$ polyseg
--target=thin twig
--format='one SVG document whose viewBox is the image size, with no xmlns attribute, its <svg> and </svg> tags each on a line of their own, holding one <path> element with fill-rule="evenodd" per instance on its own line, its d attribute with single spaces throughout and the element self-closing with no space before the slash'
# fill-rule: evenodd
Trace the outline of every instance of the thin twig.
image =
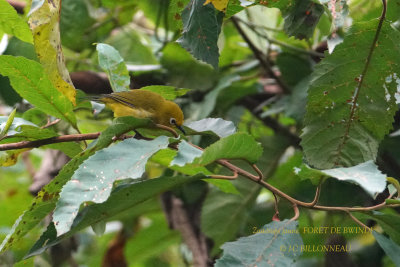
<svg viewBox="0 0 400 267">
<path fill-rule="evenodd" d="M 290 219 L 290 221 L 294 221 L 298 219 L 300 214 L 299 209 L 297 205 L 298 204 L 293 204 L 293 207 L 295 215 Z"/>
<path fill-rule="evenodd" d="M 288 88 L 280 78 L 280 77 L 275 74 L 275 73 L 272 69 L 271 65 L 267 58 L 252 42 L 243 30 L 239 24 L 237 19 L 233 16 L 231 19 L 235 27 L 243 39 L 248 45 L 259 62 L 263 69 L 265 69 L 270 76 L 275 79 L 277 84 L 281 87 L 282 91 L 287 94 L 291 92 Z"/>
<path fill-rule="evenodd" d="M 276 194 L 272 193 L 274 197 L 274 206 L 275 214 L 273 216 L 272 220 L 275 221 L 280 221 L 279 214 L 278 202 L 278 198 L 277 198 Z"/>
<path fill-rule="evenodd" d="M 347 213 L 353 221 L 354 221 L 363 228 L 369 229 L 371 228 L 367 226 L 355 217 L 351 212 L 347 211 Z"/>
<path fill-rule="evenodd" d="M 313 50 L 307 50 L 294 46 L 288 44 L 271 38 L 267 35 L 260 32 L 256 29 L 258 26 L 245 21 L 241 19 L 235 18 L 237 19 L 242 23 L 252 30 L 255 33 L 259 36 L 265 39 L 270 43 L 278 45 L 300 53 L 306 54 L 317 57 L 322 58 L 324 58 L 325 54 L 317 52 Z"/>
<path fill-rule="evenodd" d="M 235 173 L 231 176 L 221 175 L 208 175 L 209 178 L 218 179 L 230 180 L 234 180 L 237 179 L 238 175 L 238 173 L 237 172 L 233 172 Z"/>
<path fill-rule="evenodd" d="M 175 138 L 178 138 L 179 136 L 179 134 L 173 129 L 167 126 L 159 124 L 155 124 L 156 127 L 167 131 L 174 135 Z"/>
<path fill-rule="evenodd" d="M 39 128 L 43 129 L 46 128 L 47 128 L 56 124 L 61 121 L 61 119 L 57 119 L 52 122 L 50 121 L 49 120 L 47 124 Z"/>
</svg>

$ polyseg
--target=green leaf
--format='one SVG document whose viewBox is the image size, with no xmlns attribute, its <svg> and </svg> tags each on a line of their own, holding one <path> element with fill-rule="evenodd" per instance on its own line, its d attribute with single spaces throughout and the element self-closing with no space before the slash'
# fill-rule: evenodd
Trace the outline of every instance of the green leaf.
<svg viewBox="0 0 400 267">
<path fill-rule="evenodd" d="M 81 164 L 85 160 L 96 151 L 106 147 L 113 142 L 113 137 L 118 136 L 135 128 L 143 127 L 149 124 L 149 120 L 138 119 L 133 117 L 120 117 L 113 121 L 112 125 L 102 132 L 97 141 L 86 150 L 79 154 L 66 164 L 55 178 L 39 192 L 37 196 L 34 200 L 30 208 L 24 212 L 14 224 L 10 232 L 0 246 L 0 253 L 8 249 L 24 236 L 41 221 L 49 213 L 55 208 L 61 189 L 64 186 Z"/>
<path fill-rule="evenodd" d="M 134 64 L 138 64 L 139 66 L 152 65 L 158 64 L 158 62 L 152 51 L 150 44 L 151 42 L 147 34 L 142 33 L 135 28 L 128 24 L 115 33 L 110 36 L 105 42 L 115 48 L 126 63 Z M 129 71 L 129 66 L 127 66 L 127 67 Z M 154 9 L 154 5 L 152 8 Z"/>
<path fill-rule="evenodd" d="M 188 163 L 192 163 L 194 159 L 201 156 L 203 152 L 203 151 L 191 145 L 184 140 L 183 140 L 179 143 L 178 148 L 178 153 L 170 164 L 171 165 L 184 166 Z"/>
<path fill-rule="evenodd" d="M 375 211 L 371 211 L 373 212 L 357 213 L 357 218 L 359 218 L 365 220 L 371 219 L 377 222 L 390 237 L 393 241 L 400 245 L 400 216 L 397 214 L 392 214 Z"/>
<path fill-rule="evenodd" d="M 96 21 L 92 18 L 89 12 L 88 7 L 88 2 L 83 1 L 67 0 L 62 0 L 61 5 L 60 30 L 62 37 L 62 44 L 67 47 L 76 51 L 81 51 L 86 48 L 89 48 L 96 39 L 96 31 L 90 30 L 90 29 Z"/>
<path fill-rule="evenodd" d="M 386 186 L 386 175 L 382 174 L 372 160 L 352 167 L 344 168 L 338 168 L 326 170 L 321 170 L 321 172 L 326 174 L 341 181 L 346 181 L 353 182 L 359 185 L 367 192 L 372 196 L 385 190 Z"/>
<path fill-rule="evenodd" d="M 233 122 L 224 120 L 220 118 L 206 118 L 204 119 L 187 123 L 185 123 L 185 128 L 188 128 L 187 133 L 190 134 L 212 134 L 216 135 L 220 137 L 226 137 L 235 133 L 236 132 L 236 128 Z"/>
<path fill-rule="evenodd" d="M 66 183 L 61 192 L 60 197 L 53 215 L 53 220 L 59 236 L 69 231 L 82 203 L 89 201 L 96 203 L 102 203 L 109 197 L 114 181 L 127 178 L 140 178 L 145 170 L 145 166 L 149 158 L 160 149 L 165 149 L 169 143 L 169 138 L 165 136 L 161 136 L 151 141 L 131 139 L 129 139 L 123 141 L 110 147 L 97 152 L 86 160 L 75 172 L 70 181 Z"/>
<path fill-rule="evenodd" d="M 132 183 L 123 185 L 117 187 L 105 202 L 98 204 L 94 204 L 86 207 L 79 213 L 72 226 L 71 230 L 63 235 L 57 237 L 54 233 L 54 224 L 50 224 L 47 230 L 40 239 L 34 246 L 26 257 L 28 257 L 42 253 L 47 248 L 56 244 L 62 240 L 71 236 L 75 233 L 85 228 L 98 222 L 106 220 L 120 213 L 130 211 L 134 212 L 136 206 L 147 200 L 167 191 L 171 190 L 186 183 L 195 181 L 205 177 L 201 175 L 188 177 L 186 176 L 163 177 L 142 181 L 133 181 Z"/>
<path fill-rule="evenodd" d="M 176 43 L 169 43 L 163 50 L 162 56 L 160 62 L 167 72 L 167 84 L 182 88 L 187 88 L 203 90 L 207 90 L 213 86 L 217 78 L 216 71 L 209 65 L 195 59 L 186 50 Z"/>
<path fill-rule="evenodd" d="M 130 77 L 127 68 L 123 59 L 117 50 L 111 46 L 106 44 L 99 43 L 96 47 L 98 54 L 98 58 L 100 67 L 106 72 L 108 77 L 110 81 L 111 86 L 114 92 L 128 91 L 130 84 Z"/>
<path fill-rule="evenodd" d="M 68 122 L 76 128 L 76 119 L 73 110 L 73 106 L 69 99 L 55 88 L 47 76 L 42 66 L 37 62 L 21 57 L 17 57 L 2 55 L 0 58 L 0 74 L 9 77 L 11 84 L 21 97 L 25 99 L 42 111 L 48 114 L 64 120 Z"/>
<path fill-rule="evenodd" d="M 157 93 L 167 100 L 171 100 L 171 101 L 178 97 L 185 95 L 190 89 L 177 88 L 172 86 L 153 85 L 151 86 L 146 86 L 139 89 L 144 90 L 145 90 Z"/>
<path fill-rule="evenodd" d="M 191 2 L 187 5 L 182 13 L 183 29 L 182 37 L 177 41 L 181 46 L 187 50 L 196 58 L 211 65 L 215 68 L 218 68 L 218 59 L 219 55 L 217 43 L 219 34 L 221 29 L 222 20 L 222 16 L 216 14 L 214 7 L 211 4 L 205 5 L 203 0 L 191 0 Z"/>
<path fill-rule="evenodd" d="M 225 243 L 222 247 L 224 250 L 222 257 L 218 259 L 215 266 L 217 267 L 230 266 L 228 267 L 241 266 L 292 266 L 294 262 L 301 254 L 300 248 L 304 244 L 297 229 L 298 223 L 294 221 L 285 220 L 280 222 L 274 221 L 266 225 L 261 229 L 259 229 L 260 232 L 250 236 L 240 238 L 234 242 Z"/>
<path fill-rule="evenodd" d="M 372 233 L 378 243 L 385 252 L 393 262 L 396 266 L 400 266 L 400 246 L 392 241 L 393 240 L 389 239 L 383 235 L 373 231 Z"/>
<path fill-rule="evenodd" d="M 302 137 L 302 144 L 308 164 L 317 169 L 327 169 L 339 166 L 352 166 L 366 161 L 375 159 L 379 143 L 392 127 L 393 117 L 397 108 L 395 97 L 397 90 L 397 82 L 400 71 L 400 53 L 387 53 L 387 51 L 396 51 L 400 49 L 400 34 L 384 21 L 377 43 L 374 47 L 370 64 L 363 78 L 362 75 L 376 30 L 379 21 L 375 21 L 353 24 L 342 44 L 338 45 L 332 55 L 327 55 L 315 69 L 309 91 L 307 110 Z"/>
<path fill-rule="evenodd" d="M 0 21 L 0 30 L 4 32 L 15 36 L 24 42 L 33 43 L 33 39 L 32 34 L 27 23 L 19 16 L 14 8 L 5 0 L 0 0 L 0 8 L 1 12 Z"/>
<path fill-rule="evenodd" d="M 314 32 L 314 30 L 320 18 L 324 11 L 324 7 L 320 4 L 316 3 L 311 0 L 303 0 L 301 1 L 295 1 L 295 5 L 290 10 L 288 14 L 285 18 L 285 22 L 284 27 L 285 31 L 289 36 L 293 36 L 298 39 L 311 38 Z"/>
<path fill-rule="evenodd" d="M 205 165 L 209 164 L 219 159 L 243 159 L 251 163 L 256 163 L 263 151 L 261 145 L 255 141 L 255 140 L 252 136 L 245 133 L 237 133 L 226 137 L 225 137 L 214 143 L 205 149 L 202 155 L 196 162 L 200 164 Z"/>
<path fill-rule="evenodd" d="M 32 3 L 30 14 L 29 24 L 33 34 L 36 53 L 42 65 L 44 70 L 54 87 L 75 105 L 76 103 L 75 97 L 76 95 L 76 91 L 73 85 L 64 61 L 64 57 L 61 44 L 59 27 L 61 4 L 61 0 L 52 0 L 51 2 L 45 1 L 40 1 L 40 3 Z"/>
</svg>

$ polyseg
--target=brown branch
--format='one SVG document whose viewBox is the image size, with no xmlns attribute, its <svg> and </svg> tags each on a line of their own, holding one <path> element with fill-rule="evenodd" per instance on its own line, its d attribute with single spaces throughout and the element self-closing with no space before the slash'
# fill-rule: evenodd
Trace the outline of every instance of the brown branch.
<svg viewBox="0 0 400 267">
<path fill-rule="evenodd" d="M 0 151 L 11 150 L 25 148 L 34 148 L 50 144 L 66 142 L 80 141 L 87 140 L 92 140 L 98 138 L 100 134 L 100 132 L 97 133 L 79 134 L 66 135 L 37 140 L 29 141 L 24 141 L 13 143 L 4 144 L 0 144 Z"/>
<path fill-rule="evenodd" d="M 275 79 L 277 84 L 281 87 L 282 91 L 287 94 L 291 92 L 290 91 L 286 85 L 280 78 L 280 77 L 276 75 L 272 69 L 271 65 L 267 58 L 252 42 L 243 30 L 239 24 L 239 21 L 234 16 L 230 18 L 238 32 L 246 43 L 247 43 L 249 47 L 252 51 L 254 55 L 260 63 L 262 67 L 271 77 Z"/>
</svg>

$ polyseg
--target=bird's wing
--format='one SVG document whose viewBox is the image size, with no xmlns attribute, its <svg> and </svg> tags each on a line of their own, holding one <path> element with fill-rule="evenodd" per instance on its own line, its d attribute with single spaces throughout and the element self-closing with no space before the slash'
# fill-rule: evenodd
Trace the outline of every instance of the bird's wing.
<svg viewBox="0 0 400 267">
<path fill-rule="evenodd" d="M 132 103 L 128 101 L 130 100 L 120 95 L 116 94 L 107 94 L 109 95 L 104 95 L 105 98 L 109 98 L 132 108 L 136 108 L 136 106 Z"/>
</svg>

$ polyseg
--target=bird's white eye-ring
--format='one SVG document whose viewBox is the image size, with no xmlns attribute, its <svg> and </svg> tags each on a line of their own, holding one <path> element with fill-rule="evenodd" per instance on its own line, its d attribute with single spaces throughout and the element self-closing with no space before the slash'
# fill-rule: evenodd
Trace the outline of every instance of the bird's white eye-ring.
<svg viewBox="0 0 400 267">
<path fill-rule="evenodd" d="M 174 118 L 170 118 L 170 124 L 172 125 L 176 125 L 176 119 Z"/>
</svg>

